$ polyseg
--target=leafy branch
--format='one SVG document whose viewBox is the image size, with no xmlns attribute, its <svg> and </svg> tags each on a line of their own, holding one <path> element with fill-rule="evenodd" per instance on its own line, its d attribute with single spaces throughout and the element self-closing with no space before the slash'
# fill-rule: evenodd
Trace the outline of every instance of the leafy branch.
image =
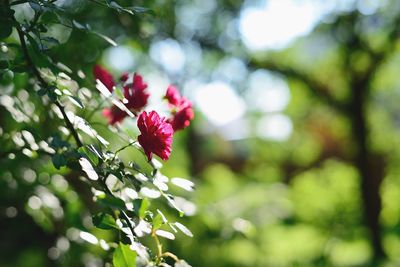
<svg viewBox="0 0 400 267">
<path fill-rule="evenodd" d="M 25 40 L 25 32 L 21 29 L 20 24 L 16 26 L 22 49 L 25 56 L 26 60 L 32 71 L 36 77 L 43 87 L 48 88 L 49 84 L 44 80 L 39 71 L 34 64 L 29 54 Z M 78 148 L 84 146 L 76 130 L 69 119 L 65 111 L 65 109 L 59 101 L 55 100 L 54 102 L 62 114 L 64 120 L 67 127 L 74 138 Z M 124 211 L 121 211 L 121 215 L 126 222 L 133 236 L 135 236 L 135 233 L 130 221 L 129 217 L 126 215 Z M 102 187 L 110 196 L 113 196 L 112 192 L 108 188 L 103 179 L 100 179 Z"/>
</svg>

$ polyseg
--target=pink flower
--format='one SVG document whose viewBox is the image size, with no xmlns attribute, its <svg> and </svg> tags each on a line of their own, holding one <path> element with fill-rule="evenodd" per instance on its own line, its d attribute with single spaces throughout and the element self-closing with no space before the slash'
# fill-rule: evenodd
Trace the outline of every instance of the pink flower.
<svg viewBox="0 0 400 267">
<path fill-rule="evenodd" d="M 172 148 L 171 147 L 173 134 L 174 132 L 172 126 L 167 122 L 165 118 L 160 117 L 158 113 L 154 111 L 148 113 L 145 111 L 138 116 L 137 125 L 141 133 L 138 137 L 138 141 L 143 148 L 146 155 L 149 161 L 152 159 L 152 155 L 153 153 L 160 157 L 161 159 L 166 160 L 169 158 Z"/>
<path fill-rule="evenodd" d="M 113 77 L 107 70 L 103 68 L 99 65 L 95 65 L 93 68 L 93 73 L 95 78 L 101 81 L 110 92 L 112 92 L 115 85 L 115 83 Z"/>
<path fill-rule="evenodd" d="M 185 107 L 186 108 L 181 109 L 177 112 L 175 114 L 172 119 L 169 119 L 168 122 L 170 122 L 175 132 L 176 131 L 186 128 L 190 125 L 190 121 L 194 118 L 194 112 L 190 105 Z"/>
<path fill-rule="evenodd" d="M 179 92 L 175 86 L 171 85 L 167 88 L 167 91 L 165 97 L 171 105 L 176 106 L 180 103 L 181 96 Z"/>
<path fill-rule="evenodd" d="M 133 79 L 133 84 L 125 86 L 124 89 L 124 95 L 128 102 L 126 105 L 129 109 L 138 110 L 142 109 L 145 105 L 146 106 L 148 101 L 149 95 L 145 90 L 147 87 L 147 85 L 143 80 L 142 76 L 136 73 L 135 72 Z"/>
<path fill-rule="evenodd" d="M 121 122 L 127 115 L 127 113 L 123 111 L 116 106 L 115 105 L 110 108 L 107 108 L 103 110 L 103 114 L 107 119 L 108 117 L 108 123 L 112 125 L 113 125 L 118 122 Z"/>
</svg>

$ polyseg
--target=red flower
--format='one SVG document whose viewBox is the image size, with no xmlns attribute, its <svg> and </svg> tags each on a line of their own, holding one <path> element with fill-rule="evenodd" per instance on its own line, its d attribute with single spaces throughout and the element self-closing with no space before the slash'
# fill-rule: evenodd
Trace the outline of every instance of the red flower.
<svg viewBox="0 0 400 267">
<path fill-rule="evenodd" d="M 167 122 L 165 118 L 160 117 L 157 112 L 153 111 L 148 113 L 144 111 L 139 116 L 137 121 L 137 125 L 141 133 L 138 137 L 138 141 L 143 148 L 146 155 L 149 161 L 152 159 L 152 155 L 153 153 L 159 156 L 161 159 L 166 160 L 169 158 L 172 149 L 171 148 L 173 132 L 174 132 L 172 126 Z"/>
<path fill-rule="evenodd" d="M 176 131 L 186 128 L 190 125 L 190 121 L 194 118 L 194 112 L 192 108 L 192 103 L 184 97 L 182 97 L 177 111 L 174 115 L 173 118 L 168 120 L 171 124 L 175 132 Z"/>
<path fill-rule="evenodd" d="M 115 83 L 113 77 L 107 70 L 103 68 L 99 65 L 95 65 L 93 68 L 93 73 L 95 78 L 101 81 L 110 92 L 112 92 L 115 85 Z"/>
<path fill-rule="evenodd" d="M 143 81 L 143 77 L 140 74 L 134 73 L 133 82 L 133 87 L 137 89 L 138 90 L 142 90 L 146 89 L 148 85 Z"/>
<path fill-rule="evenodd" d="M 191 108 L 192 106 L 191 100 L 190 102 L 187 98 L 183 97 L 180 100 L 178 107 L 180 110 L 186 108 Z"/>
<path fill-rule="evenodd" d="M 122 82 L 126 82 L 128 80 L 129 74 L 130 73 L 125 72 L 121 75 L 120 80 Z"/>
<path fill-rule="evenodd" d="M 115 105 L 110 108 L 107 108 L 103 110 L 103 114 L 107 119 L 108 117 L 108 123 L 112 125 L 123 120 L 127 115 L 127 113 L 123 111 L 116 106 Z"/>
<path fill-rule="evenodd" d="M 179 92 L 175 86 L 170 85 L 167 90 L 165 97 L 168 101 L 172 110 L 173 117 L 167 121 L 173 126 L 174 132 L 185 128 L 189 126 L 191 121 L 194 117 L 194 112 L 192 108 L 192 103 L 187 99 L 179 94 Z"/>
<path fill-rule="evenodd" d="M 128 102 L 126 105 L 129 109 L 138 110 L 142 109 L 145 105 L 146 106 L 148 101 L 149 95 L 145 90 L 147 87 L 147 85 L 143 80 L 142 76 L 136 73 L 135 72 L 133 79 L 133 84 L 125 86 L 124 89 L 124 95 Z"/>
<path fill-rule="evenodd" d="M 167 90 L 165 97 L 171 105 L 176 106 L 180 103 L 181 96 L 179 92 L 175 86 L 171 85 L 170 85 Z"/>
</svg>

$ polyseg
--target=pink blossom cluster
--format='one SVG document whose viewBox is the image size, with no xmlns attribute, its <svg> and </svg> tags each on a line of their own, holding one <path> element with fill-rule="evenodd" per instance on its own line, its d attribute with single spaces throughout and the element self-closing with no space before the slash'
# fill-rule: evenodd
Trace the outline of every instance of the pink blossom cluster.
<svg viewBox="0 0 400 267">
<path fill-rule="evenodd" d="M 181 96 L 178 90 L 175 86 L 171 85 L 167 88 L 166 94 L 164 98 L 167 100 L 171 116 L 168 118 L 162 117 L 155 111 L 148 112 L 142 111 L 147 104 L 150 95 L 147 89 L 148 85 L 144 81 L 142 76 L 138 73 L 134 73 L 132 82 L 129 82 L 129 73 L 123 73 L 119 79 L 122 85 L 124 98 L 126 99 L 125 106 L 135 114 L 139 114 L 137 120 L 137 125 L 141 133 L 138 137 L 138 142 L 143 148 L 148 160 L 152 159 L 153 153 L 164 160 L 168 159 L 172 150 L 172 142 L 173 134 L 177 131 L 185 128 L 189 126 L 191 121 L 194 117 L 194 112 L 192 108 L 192 103 L 186 98 Z M 102 82 L 107 89 L 112 93 L 116 84 L 113 76 L 105 69 L 96 64 L 93 69 L 94 77 Z M 108 119 L 108 123 L 113 125 L 122 121 L 128 114 L 114 105 L 103 110 L 103 115 Z"/>
<path fill-rule="evenodd" d="M 176 87 L 172 85 L 170 85 L 167 90 L 165 98 L 168 100 L 171 113 L 173 117 L 168 119 L 168 121 L 172 126 L 175 131 L 186 128 L 190 125 L 190 121 L 194 118 L 194 112 L 192 108 L 192 104 L 189 100 L 184 97 L 182 97 Z"/>
</svg>

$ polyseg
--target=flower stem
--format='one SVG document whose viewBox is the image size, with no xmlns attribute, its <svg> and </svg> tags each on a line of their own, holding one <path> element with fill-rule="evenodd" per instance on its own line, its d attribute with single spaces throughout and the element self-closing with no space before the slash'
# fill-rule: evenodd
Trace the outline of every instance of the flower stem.
<svg viewBox="0 0 400 267">
<path fill-rule="evenodd" d="M 152 237 L 154 238 L 157 248 L 156 265 L 159 265 L 163 257 L 162 246 L 162 245 L 159 240 L 157 235 L 156 234 L 154 230 L 152 232 Z"/>
<path fill-rule="evenodd" d="M 119 152 L 120 152 L 136 143 L 138 141 L 133 141 L 128 144 L 122 147 L 114 152 L 114 157 L 113 155 L 112 161 L 114 161 Z"/>
<path fill-rule="evenodd" d="M 170 252 L 165 252 L 161 255 L 164 257 L 168 257 L 172 258 L 175 262 L 179 262 L 180 261 L 178 257 L 172 253 Z"/>
</svg>

